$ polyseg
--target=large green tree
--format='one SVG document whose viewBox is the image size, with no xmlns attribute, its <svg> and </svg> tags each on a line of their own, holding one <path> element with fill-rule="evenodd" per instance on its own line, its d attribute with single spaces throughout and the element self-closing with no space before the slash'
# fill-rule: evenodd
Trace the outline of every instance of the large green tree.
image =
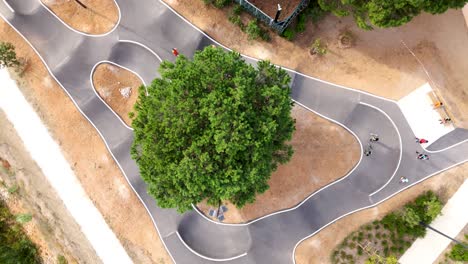
<svg viewBox="0 0 468 264">
<path fill-rule="evenodd" d="M 373 25 L 384 28 L 389 27 L 394 27 L 402 25 L 408 22 L 414 17 L 423 12 L 434 14 L 438 14 L 443 13 L 450 8 L 462 8 L 468 1 L 468 0 L 382 0 L 317 0 L 321 8 L 331 12 L 338 16 L 342 16 L 353 15 L 358 25 L 362 28 L 367 29 L 371 29 Z"/>
<path fill-rule="evenodd" d="M 293 103 L 290 97 L 290 78 L 286 72 L 265 61 L 261 61 L 254 67 L 246 63 L 237 52 L 225 52 L 220 48 L 208 47 L 201 51 L 197 52 L 192 61 L 180 54 L 174 63 L 163 61 L 159 70 L 161 77 L 156 79 L 146 89 L 140 89 L 139 98 L 135 106 L 136 116 L 132 124 L 135 134 L 135 139 L 132 148 L 132 156 L 139 166 L 141 175 L 149 187 L 149 192 L 156 200 L 159 206 L 166 208 L 176 208 L 182 212 L 191 208 L 191 204 L 195 204 L 205 199 L 214 206 L 223 200 L 228 200 L 239 207 L 254 201 L 257 194 L 265 192 L 268 188 L 267 181 L 279 163 L 287 162 L 292 155 L 292 147 L 285 143 L 290 140 L 294 129 L 294 121 L 290 115 Z"/>
</svg>

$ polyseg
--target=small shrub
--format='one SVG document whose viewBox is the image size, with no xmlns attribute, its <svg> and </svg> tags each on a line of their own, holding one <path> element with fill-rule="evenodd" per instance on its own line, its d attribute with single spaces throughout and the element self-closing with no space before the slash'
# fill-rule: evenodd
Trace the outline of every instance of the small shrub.
<svg viewBox="0 0 468 264">
<path fill-rule="evenodd" d="M 16 221 L 21 224 L 24 224 L 32 220 L 32 215 L 30 214 L 18 214 L 16 217 Z"/>
<path fill-rule="evenodd" d="M 242 13 L 243 9 L 241 5 L 235 5 L 232 11 L 234 13 L 232 14 L 239 15 Z"/>
<path fill-rule="evenodd" d="M 388 256 L 389 254 L 389 248 L 388 247 L 384 247 L 383 252 L 385 256 Z"/>
<path fill-rule="evenodd" d="M 393 253 L 396 253 L 397 251 L 397 247 L 393 246 L 391 246 L 390 249 Z"/>
<path fill-rule="evenodd" d="M 452 249 L 449 254 L 449 258 L 455 261 L 468 261 L 468 249 L 465 248 L 461 245 L 460 244 L 456 244 Z M 468 245 L 468 244 L 465 243 L 465 245 Z"/>
<path fill-rule="evenodd" d="M 352 242 L 350 242 L 348 246 L 349 246 L 350 249 L 352 249 L 356 248 L 356 244 Z"/>
<path fill-rule="evenodd" d="M 383 233 L 382 236 L 382 238 L 387 238 L 387 234 L 385 233 Z"/>
<path fill-rule="evenodd" d="M 363 253 L 363 249 L 360 247 L 358 247 L 357 249 L 357 253 L 360 257 Z"/>
<path fill-rule="evenodd" d="M 310 53 L 313 55 L 317 54 L 320 55 L 325 55 L 327 52 L 327 48 L 325 44 L 324 44 L 320 38 L 318 38 L 317 37 L 311 46 Z"/>
<path fill-rule="evenodd" d="M 381 237 L 381 233 L 376 233 L 376 235 L 375 235 L 377 239 L 381 239 L 382 235 Z"/>
<path fill-rule="evenodd" d="M 353 236 L 352 239 L 352 241 L 357 241 L 358 237 L 357 239 L 357 236 Z"/>
<path fill-rule="evenodd" d="M 246 32 L 248 35 L 249 40 L 255 40 L 261 37 L 261 29 L 259 25 L 258 24 L 257 20 L 251 20 L 248 24 L 246 28 Z"/>
<path fill-rule="evenodd" d="M 227 6 L 232 3 L 232 0 L 203 0 L 203 1 L 206 5 L 210 5 L 210 4 L 216 7 L 217 8 L 222 8 Z"/>
<path fill-rule="evenodd" d="M 58 255 L 57 258 L 57 263 L 60 264 L 68 264 L 68 262 L 66 258 L 62 255 Z"/>
<path fill-rule="evenodd" d="M 19 185 L 14 185 L 8 188 L 8 193 L 12 194 L 16 193 L 19 187 L 17 186 Z"/>
<path fill-rule="evenodd" d="M 295 35 L 295 32 L 289 28 L 288 28 L 283 32 L 282 36 L 288 40 L 290 41 L 294 39 Z"/>
<path fill-rule="evenodd" d="M 379 221 L 375 220 L 371 223 L 375 226 L 378 226 L 379 225 Z"/>
<path fill-rule="evenodd" d="M 365 228 L 365 230 L 369 231 L 372 230 L 372 226 L 370 225 L 366 225 Z"/>
<path fill-rule="evenodd" d="M 242 22 L 240 15 L 232 14 L 233 15 L 229 16 L 228 20 L 235 25 L 239 26 L 243 32 L 245 28 L 245 26 Z"/>
<path fill-rule="evenodd" d="M 383 246 L 387 246 L 388 245 L 388 241 L 386 240 L 382 240 L 382 242 L 381 242 Z"/>
<path fill-rule="evenodd" d="M 370 239 L 368 240 L 372 239 L 373 235 L 370 233 L 368 234 L 367 235 L 367 239 Z"/>
<path fill-rule="evenodd" d="M 307 18 L 305 13 L 300 13 L 297 18 L 297 22 L 296 26 L 295 31 L 299 33 L 302 32 L 304 32 L 306 27 L 306 20 Z"/>
</svg>

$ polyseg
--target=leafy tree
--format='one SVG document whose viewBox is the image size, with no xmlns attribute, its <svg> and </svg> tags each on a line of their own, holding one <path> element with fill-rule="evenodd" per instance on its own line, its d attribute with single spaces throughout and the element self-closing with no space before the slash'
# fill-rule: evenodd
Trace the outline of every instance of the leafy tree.
<svg viewBox="0 0 468 264">
<path fill-rule="evenodd" d="M 142 88 L 135 109 L 137 116 L 133 122 L 135 138 L 132 148 L 132 156 L 139 165 L 141 176 L 148 185 L 149 192 L 156 200 L 159 206 L 166 208 L 177 208 L 180 212 L 191 209 L 191 204 L 199 203 L 206 198 L 211 205 L 217 205 L 222 200 L 228 200 L 239 207 L 254 201 L 257 194 L 265 192 L 268 188 L 267 182 L 272 172 L 276 170 L 278 164 L 287 162 L 292 155 L 292 147 L 284 142 L 291 139 L 295 121 L 289 116 L 293 105 L 290 96 L 290 78 L 286 72 L 265 61 L 259 61 L 256 68 L 246 63 L 237 52 L 225 52 L 220 48 L 208 47 L 201 51 L 197 52 L 192 61 L 182 55 L 178 56 L 175 63 L 164 61 L 160 67 L 161 78 L 156 78 L 148 88 L 149 97 Z"/>
<path fill-rule="evenodd" d="M 0 68 L 7 67 L 16 67 L 20 66 L 20 63 L 16 56 L 15 48 L 11 43 L 5 42 L 0 42 Z"/>
<path fill-rule="evenodd" d="M 418 15 L 422 12 L 427 12 L 433 14 L 438 14 L 443 13 L 450 8 L 462 8 L 468 1 L 466 0 L 441 0 L 437 1 L 429 0 L 371 0 L 367 1 L 361 0 L 317 0 L 320 6 L 323 10 L 331 12 L 338 16 L 346 16 L 352 14 L 355 19 L 358 26 L 364 29 L 372 29 L 371 24 L 382 28 L 400 26 L 412 20 L 412 18 Z"/>
<path fill-rule="evenodd" d="M 406 207 L 402 215 L 402 218 L 407 225 L 411 228 L 418 226 L 421 220 L 420 216 L 417 214 L 415 210 L 410 207 Z"/>
<path fill-rule="evenodd" d="M 442 209 L 442 203 L 435 197 L 431 197 L 431 198 L 423 203 L 426 208 L 425 213 L 426 217 L 428 218 L 429 222 L 433 220 L 441 213 Z"/>
</svg>

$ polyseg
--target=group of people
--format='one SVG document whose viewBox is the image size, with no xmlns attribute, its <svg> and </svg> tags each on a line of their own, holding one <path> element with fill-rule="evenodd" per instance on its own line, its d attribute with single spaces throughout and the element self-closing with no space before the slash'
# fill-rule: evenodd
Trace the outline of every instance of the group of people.
<svg viewBox="0 0 468 264">
<path fill-rule="evenodd" d="M 370 133 L 369 142 L 365 149 L 364 150 L 364 154 L 365 156 L 369 156 L 371 155 L 373 150 L 372 143 L 374 142 L 378 142 L 380 138 L 379 137 L 378 135 L 374 133 Z M 429 160 L 429 155 L 416 151 L 417 158 L 420 160 Z M 429 142 L 427 139 L 415 137 L 415 142 L 421 144 L 425 144 Z M 407 178 L 402 176 L 399 181 L 401 183 L 408 183 L 409 179 Z"/>
</svg>

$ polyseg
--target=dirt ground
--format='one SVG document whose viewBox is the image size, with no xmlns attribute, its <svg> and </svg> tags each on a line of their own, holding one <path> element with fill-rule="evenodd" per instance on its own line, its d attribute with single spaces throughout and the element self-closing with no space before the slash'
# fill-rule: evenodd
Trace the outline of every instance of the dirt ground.
<svg viewBox="0 0 468 264">
<path fill-rule="evenodd" d="M 13 43 L 19 57 L 29 58 L 29 65 L 23 77 L 19 79 L 19 86 L 26 98 L 34 108 L 55 139 L 61 147 L 65 157 L 71 166 L 90 198 L 104 217 L 135 263 L 171 263 L 170 258 L 160 240 L 151 220 L 143 206 L 130 187 L 106 148 L 102 140 L 94 128 L 78 111 L 70 99 L 50 76 L 39 58 L 20 36 L 4 22 L 0 20 L 0 41 L 7 41 Z"/>
<path fill-rule="evenodd" d="M 455 243 L 452 242 L 439 256 L 434 263 L 439 264 L 458 264 L 457 262 L 450 259 L 446 254 L 449 254 L 455 244 Z M 468 223 L 462 230 L 455 238 L 457 241 L 464 242 L 468 242 L 465 238 L 465 234 L 466 236 L 468 233 Z"/>
<path fill-rule="evenodd" d="M 240 52 L 276 63 L 322 79 L 394 99 L 399 99 L 424 83 L 429 82 L 439 91 L 457 126 L 468 127 L 468 94 L 468 79 L 465 74 L 468 70 L 468 34 L 461 12 L 452 10 L 439 16 L 421 15 L 405 26 L 394 29 L 363 31 L 357 28 L 351 18 L 338 19 L 332 16 L 327 17 L 316 26 L 308 25 L 306 32 L 299 35 L 293 44 L 273 34 L 271 43 L 248 41 L 247 36 L 228 21 L 224 11 L 205 6 L 202 1 L 184 0 L 166 0 L 174 9 L 218 41 Z M 85 189 L 129 252 L 137 263 L 157 262 L 160 257 L 167 263 L 171 263 L 155 232 L 131 232 L 127 225 L 132 222 L 133 230 L 154 229 L 147 214 L 126 183 L 93 128 L 76 110 L 74 106 L 45 71 L 36 56 L 24 78 L 25 82 L 23 90 L 52 132 L 57 141 L 61 142 L 65 155 L 74 168 Z M 367 221 L 399 206 L 433 184 L 454 185 L 466 168 L 467 164 L 433 178 L 399 195 L 376 208 L 354 214 L 328 227 L 317 235 L 301 244 L 297 256 L 299 263 L 322 263 L 313 261 L 322 259 L 327 261 L 332 248 L 344 237 L 363 221 Z M 2 22 L 0 26 L 0 38 L 14 43 L 20 56 L 32 56 L 32 51 Z M 328 44 L 328 53 L 322 57 L 310 57 L 308 51 L 313 40 L 319 37 Z M 338 35 L 347 29 L 355 36 L 355 46 L 348 49 L 340 49 L 337 42 Z M 402 39 L 430 73 L 428 77 L 422 66 L 403 44 Z M 454 181 L 446 181 L 445 177 L 453 177 Z M 88 24 L 83 31 L 93 27 Z M 82 1 L 90 3 L 103 1 Z M 69 19 L 73 22 L 81 19 Z"/>
<path fill-rule="evenodd" d="M 0 109 L 0 154 L 0 158 L 7 161 L 11 167 L 8 172 L 0 169 L 0 179 L 3 183 L 0 187 L 0 198 L 6 201 L 13 214 L 24 213 L 29 213 L 33 216 L 33 220 L 24 225 L 27 234 L 39 247 L 41 256 L 45 263 L 55 263 L 58 255 L 66 256 L 69 263 L 100 263 L 100 259 L 96 255 L 92 247 L 62 202 L 41 171 L 32 159 L 12 125 L 7 119 L 4 113 Z M 7 189 L 18 185 L 17 192 L 9 193 Z"/>
<path fill-rule="evenodd" d="M 296 249 L 296 263 L 301 264 L 316 264 L 330 263 L 330 254 L 337 245 L 341 243 L 344 238 L 360 226 L 376 219 L 380 219 L 388 213 L 402 206 L 427 190 L 434 190 L 442 199 L 445 202 L 454 194 L 459 187 L 468 177 L 468 162 L 462 165 L 437 175 L 395 196 L 376 207 L 355 213 L 337 221 L 324 229 L 314 236 L 303 241 Z"/>
<path fill-rule="evenodd" d="M 429 82 L 441 95 L 457 126 L 468 128 L 468 81 L 466 74 L 468 70 L 468 31 L 461 10 L 450 10 L 444 14 L 435 16 L 422 14 L 406 25 L 395 29 L 375 29 L 371 31 L 364 31 L 358 28 L 351 17 L 339 18 L 329 15 L 315 26 L 308 22 L 306 31 L 298 35 L 293 43 L 271 33 L 272 39 L 269 43 L 248 41 L 247 35 L 226 19 L 228 11 L 205 6 L 202 1 L 182 0 L 166 0 L 175 10 L 219 42 L 242 53 L 262 59 L 267 59 L 275 63 L 327 81 L 362 90 L 393 99 L 398 100 L 423 84 Z M 322 57 L 309 55 L 309 49 L 315 38 L 320 38 L 328 45 L 328 53 Z M 338 37 L 343 31 L 349 31 L 355 37 L 354 46 L 347 49 L 339 48 Z M 422 66 L 418 61 L 401 42 L 403 40 L 422 63 Z M 425 73 L 424 68 L 428 71 L 430 77 Z"/>
<path fill-rule="evenodd" d="M 346 175 L 348 171 L 352 169 L 359 159 L 360 153 L 359 145 L 353 136 L 346 130 L 331 122 L 324 119 L 300 106 L 296 105 L 293 109 L 292 116 L 296 121 L 296 129 L 290 143 L 294 149 L 294 154 L 290 162 L 279 166 L 276 172 L 272 173 L 269 183 L 270 189 L 257 197 L 255 202 L 239 209 L 228 203 L 228 210 L 225 215 L 225 223 L 238 223 L 247 222 L 270 213 L 295 206 L 312 193 L 331 182 Z M 204 204 L 198 206 L 206 215 L 210 207 Z"/>
<path fill-rule="evenodd" d="M 124 121 L 130 127 L 132 121 L 128 114 L 133 111 L 133 107 L 138 97 L 138 88 L 142 85 L 142 81 L 133 73 L 120 67 L 111 64 L 103 63 L 96 67 L 93 77 L 93 83 L 98 94 Z M 131 89 L 128 98 L 121 94 L 122 89 Z"/>
<path fill-rule="evenodd" d="M 118 10 L 113 0 L 80 0 L 87 8 L 82 7 L 76 0 L 40 0 L 66 23 L 73 28 L 84 33 L 95 34 L 102 34 L 111 30 L 117 22 L 119 18 Z"/>
<path fill-rule="evenodd" d="M 280 4 L 282 10 L 278 20 L 281 21 L 287 18 L 297 7 L 301 1 L 302 0 L 249 0 L 249 2 L 260 9 L 266 14 L 272 18 L 276 18 L 275 17 L 277 10 L 277 5 Z"/>
</svg>

